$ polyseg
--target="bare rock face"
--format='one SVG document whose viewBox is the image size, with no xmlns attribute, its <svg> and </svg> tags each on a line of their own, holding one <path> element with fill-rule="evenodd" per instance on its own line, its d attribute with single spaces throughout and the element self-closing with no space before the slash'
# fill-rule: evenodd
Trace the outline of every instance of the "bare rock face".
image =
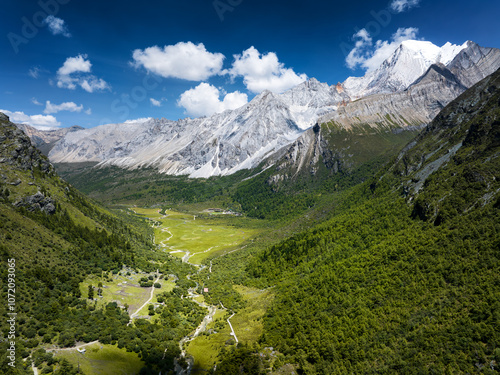
<svg viewBox="0 0 500 375">
<path fill-rule="evenodd" d="M 347 104 L 333 113 L 320 118 L 319 122 L 331 122 L 346 129 L 350 129 L 354 126 L 365 125 L 375 128 L 385 127 L 390 128 L 413 126 L 421 126 L 430 122 L 444 106 L 461 94 L 466 89 L 444 65 L 440 64 L 431 66 L 425 74 L 413 85 L 404 91 L 391 94 L 384 94 L 372 95 Z"/>
<path fill-rule="evenodd" d="M 49 130 L 40 130 L 33 127 L 29 125 L 23 124 L 15 124 L 18 128 L 22 130 L 31 140 L 32 144 L 40 150 L 44 155 L 48 155 L 48 154 L 56 142 L 63 138 L 67 133 L 69 133 L 85 129 L 79 126 L 74 126 L 66 128 L 57 129 Z"/>
<path fill-rule="evenodd" d="M 398 80 L 399 89 L 392 87 L 397 91 L 391 94 L 377 94 L 364 97 L 339 108 L 336 112 L 324 116 L 318 121 L 323 122 L 333 122 L 347 128 L 365 123 L 372 127 L 392 127 L 419 126 L 427 124 L 438 114 L 440 110 L 462 93 L 473 85 L 496 71 L 500 66 L 500 49 L 480 47 L 475 43 L 469 41 L 461 46 L 454 46 L 442 47 L 439 53 L 434 52 L 435 58 L 448 64 L 439 63 L 433 64 L 422 75 L 406 88 L 404 82 L 379 71 L 384 66 L 401 71 L 401 63 L 394 58 L 400 55 L 404 55 L 404 64 L 411 66 L 416 65 L 425 67 L 425 60 L 410 63 L 403 44 L 376 72 L 376 80 L 373 74 L 369 74 L 363 79 L 374 79 L 365 86 L 369 88 L 379 87 L 379 91 L 390 91 L 390 84 Z"/>
<path fill-rule="evenodd" d="M 0 112 L 0 169 L 3 171 L 14 172 L 14 176 L 22 175 L 27 176 L 32 180 L 27 185 L 34 185 L 34 175 L 44 175 L 48 177 L 55 175 L 54 169 L 46 157 L 41 154 L 40 151 L 35 148 L 26 134 L 9 121 L 9 117 Z M 46 195 L 39 191 L 35 194 L 21 198 L 13 204 L 16 207 L 24 207 L 29 211 L 41 211 L 51 215 L 56 212 L 56 201 L 50 197 L 44 196 Z M 0 183 L 7 183 L 13 186 L 20 186 L 23 182 L 20 177 L 12 181 L 12 175 L 10 182 L 8 176 L 0 174 Z"/>
<path fill-rule="evenodd" d="M 304 130 L 313 126 L 320 115 L 337 110 L 336 102 L 346 99 L 334 89 L 313 79 L 281 95 L 265 91 L 241 108 L 214 115 L 208 118 L 186 119 L 175 121 L 156 119 L 142 123 L 128 124 L 111 124 L 67 134 L 51 151 L 49 156 L 53 162 L 64 163 L 92 161 L 101 162 L 100 166 L 113 165 L 125 168 L 135 168 L 150 166 L 157 168 L 164 173 L 176 175 L 186 174 L 192 177 L 205 177 L 230 174 L 242 169 L 254 167 L 267 157 L 299 137 Z"/>
<path fill-rule="evenodd" d="M 488 48 L 482 47 L 473 42 L 467 42 L 468 47 L 460 52 L 451 63 L 447 65 L 448 69 L 453 73 L 464 86 L 468 88 L 496 71 L 500 66 L 500 50 L 493 48 Z"/>
<path fill-rule="evenodd" d="M 33 172 L 34 169 L 39 169 L 44 173 L 49 173 L 53 171 L 53 167 L 47 159 L 41 156 L 39 151 L 33 146 L 29 138 L 24 133 L 9 121 L 9 117 L 2 113 L 0 113 L 0 163 L 6 164 L 11 168 L 24 170 Z"/>
<path fill-rule="evenodd" d="M 37 211 L 41 211 L 51 215 L 55 214 L 56 210 L 55 201 L 51 198 L 45 196 L 42 192 L 38 192 L 32 196 L 28 196 L 19 201 L 13 204 L 16 207 L 25 207 L 29 211 L 33 212 Z"/>
</svg>

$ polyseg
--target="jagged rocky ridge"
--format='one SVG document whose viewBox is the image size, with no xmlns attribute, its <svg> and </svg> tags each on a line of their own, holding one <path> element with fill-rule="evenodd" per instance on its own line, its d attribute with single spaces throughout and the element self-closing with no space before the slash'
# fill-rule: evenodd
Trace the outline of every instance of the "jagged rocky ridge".
<svg viewBox="0 0 500 375">
<path fill-rule="evenodd" d="M 32 143 L 45 155 L 47 155 L 53 147 L 55 143 L 64 137 L 67 133 L 81 130 L 85 129 L 79 126 L 72 126 L 68 128 L 55 129 L 51 130 L 40 130 L 26 124 L 15 124 L 18 128 L 22 130 L 30 138 Z"/>
<path fill-rule="evenodd" d="M 451 46 L 443 47 L 447 54 L 442 52 L 434 54 L 448 62 L 448 67 L 441 63 L 430 65 L 426 72 L 404 90 L 391 93 L 375 94 L 340 105 L 337 110 L 319 118 L 317 123 L 328 125 L 309 129 L 298 139 L 268 161 L 268 163 L 276 163 L 283 171 L 274 176 L 273 184 L 289 175 L 291 169 L 295 175 L 302 168 L 313 174 L 318 170 L 318 163 L 321 158 L 326 167 L 334 171 L 350 169 L 353 165 L 347 151 L 350 146 L 340 147 L 332 140 L 346 135 L 334 134 L 347 130 L 354 136 L 380 132 L 398 132 L 402 130 L 411 130 L 420 129 L 432 121 L 437 114 L 449 103 L 475 83 L 486 77 L 500 67 L 500 50 L 492 48 L 483 48 L 472 42 L 466 42 L 450 62 Z M 387 85 L 380 79 L 375 79 L 370 87 L 378 85 L 381 92 L 390 91 Z M 405 42 L 388 61 L 394 62 L 394 57 L 400 54 L 405 48 Z M 367 74 L 368 78 L 374 78 L 374 74 Z M 419 42 L 426 46 L 428 42 Z M 410 45 L 415 46 L 414 40 Z"/>
<path fill-rule="evenodd" d="M 214 115 L 208 118 L 188 119 L 173 121 L 162 119 L 152 119 L 144 123 L 112 124 L 67 134 L 51 151 L 49 155 L 52 161 L 61 163 L 90 161 L 99 162 L 103 165 L 115 165 L 126 168 L 135 168 L 147 166 L 157 167 L 162 173 L 178 175 L 187 174 L 193 177 L 204 177 L 229 174 L 241 169 L 254 167 L 271 154 L 298 138 L 304 130 L 312 126 L 321 115 L 337 109 L 336 103 L 346 99 L 345 95 L 313 79 L 300 85 L 281 96 L 265 91 L 241 108 Z"/>
<path fill-rule="evenodd" d="M 0 173 L 0 185 L 10 186 L 18 186 L 24 183 L 20 176 L 25 173 L 29 174 L 31 181 L 27 184 L 34 187 L 37 174 L 43 174 L 49 176 L 54 176 L 55 172 L 53 167 L 49 162 L 32 143 L 26 134 L 9 121 L 9 117 L 0 112 L 0 156 L 0 169 L 6 173 Z M 45 196 L 46 195 L 38 190 L 35 194 L 23 196 L 12 204 L 16 207 L 24 207 L 29 211 L 40 211 L 53 215 L 56 211 L 56 203 L 53 198 Z M 18 175 L 17 171 L 21 171 Z"/>
<path fill-rule="evenodd" d="M 44 173 L 50 174 L 54 172 L 51 164 L 46 158 L 40 157 L 40 153 L 32 143 L 30 139 L 19 129 L 10 122 L 9 117 L 0 112 L 0 155 L 4 155 L 0 159 L 0 163 L 8 166 L 13 169 L 20 169 L 24 171 L 29 171 L 32 175 L 37 168 Z M 7 177 L 2 175 L 2 180 L 6 181 Z"/>
<path fill-rule="evenodd" d="M 448 44 L 440 48 L 426 42 L 406 41 L 377 70 L 361 78 L 349 78 L 344 83 L 331 86 L 311 79 L 280 95 L 265 91 L 241 108 L 204 118 L 173 121 L 162 119 L 153 119 L 143 123 L 112 124 L 67 134 L 52 149 L 49 156 L 55 163 L 98 162 L 100 166 L 113 165 L 126 168 L 153 167 L 166 174 L 200 177 L 231 174 L 242 169 L 252 168 L 273 155 L 283 155 L 283 149 L 298 141 L 303 149 L 308 149 L 315 138 L 309 134 L 316 123 L 331 123 L 344 129 L 367 125 L 379 131 L 425 126 L 448 103 L 473 84 L 495 71 L 500 65 L 500 50 L 492 48 L 483 48 L 472 42 L 467 42 L 460 46 Z M 357 101 L 356 97 L 368 95 Z"/>
</svg>

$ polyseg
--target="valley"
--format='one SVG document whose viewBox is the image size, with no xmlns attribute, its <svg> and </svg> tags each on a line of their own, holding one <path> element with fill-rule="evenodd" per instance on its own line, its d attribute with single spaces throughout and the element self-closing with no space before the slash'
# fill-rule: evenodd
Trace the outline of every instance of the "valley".
<svg viewBox="0 0 500 375">
<path fill-rule="evenodd" d="M 77 127 L 46 133 L 13 123 L 0 112 L 0 239 L 1 279 L 9 281 L 0 288 L 0 316 L 15 316 L 15 323 L 1 320 L 0 352 L 14 353 L 13 360 L 0 359 L 0 374 L 190 375 L 195 374 L 233 375 L 451 374 L 495 374 L 500 368 L 500 50 L 468 43 L 438 47 L 426 41 L 402 41 L 389 57 L 363 77 L 330 86 L 311 78 L 280 94 L 265 89 L 245 105 L 208 116 L 175 121 L 150 118 L 83 129 Z"/>
<path fill-rule="evenodd" d="M 131 210 L 139 215 L 147 217 L 155 230 L 155 242 L 164 251 L 181 258 L 183 262 L 193 265 L 197 270 L 194 274 L 186 275 L 186 281 L 196 280 L 195 285 L 187 290 L 187 295 L 180 298 L 190 298 L 208 313 L 197 328 L 179 342 L 181 357 L 188 364 L 185 371 L 179 365 L 176 370 L 178 374 L 204 373 L 215 367 L 217 358 L 222 349 L 240 342 L 247 344 L 256 344 L 263 328 L 259 321 L 264 316 L 265 308 L 269 304 L 270 292 L 265 290 L 257 290 L 239 285 L 230 286 L 250 305 L 237 313 L 224 307 L 223 303 L 207 304 L 205 296 L 209 301 L 210 289 L 205 287 L 205 283 L 218 270 L 212 266 L 212 259 L 244 249 L 253 238 L 258 235 L 259 230 L 242 226 L 234 227 L 240 220 L 227 213 L 218 213 L 224 210 L 210 209 L 191 215 L 166 209 L 161 210 L 135 208 Z M 177 275 L 171 275 L 176 279 Z"/>
<path fill-rule="evenodd" d="M 191 300 L 203 309 L 205 316 L 196 328 L 179 341 L 180 355 L 177 359 L 176 371 L 178 375 L 204 373 L 214 368 L 220 352 L 240 342 L 249 345 L 256 344 L 263 330 L 262 318 L 273 297 L 272 289 L 257 289 L 235 284 L 230 286 L 239 295 L 246 306 L 236 312 L 225 307 L 223 303 L 210 299 L 210 289 L 205 289 L 205 283 L 218 269 L 212 266 L 212 260 L 245 248 L 263 230 L 242 224 L 242 218 L 214 210 L 205 210 L 193 215 L 173 210 L 131 207 L 127 212 L 146 218 L 154 231 L 156 245 L 162 251 L 180 259 L 185 263 L 194 266 L 194 273 L 185 275 L 163 274 L 156 272 L 147 273 L 125 267 L 117 273 L 104 273 L 86 278 L 80 285 L 81 296 L 89 296 L 89 287 L 95 290 L 92 303 L 97 308 L 105 308 L 108 303 L 115 303 L 130 313 L 130 324 L 134 325 L 135 319 L 145 319 L 160 324 L 156 311 L 159 307 L 164 305 L 164 293 L 172 293 L 180 276 L 189 286 L 184 294 L 177 297 L 181 299 L 186 298 Z M 96 342 L 89 345 L 80 345 L 73 348 L 57 349 L 46 347 L 47 352 L 54 354 L 54 358 L 60 360 L 65 359 L 74 366 L 96 375 L 129 374 L 137 374 L 142 365 L 140 360 L 134 365 L 133 355 L 129 354 L 119 346 L 105 345 Z M 146 278 L 154 284 L 149 287 L 141 286 Z M 78 352 L 85 347 L 86 352 Z"/>
</svg>

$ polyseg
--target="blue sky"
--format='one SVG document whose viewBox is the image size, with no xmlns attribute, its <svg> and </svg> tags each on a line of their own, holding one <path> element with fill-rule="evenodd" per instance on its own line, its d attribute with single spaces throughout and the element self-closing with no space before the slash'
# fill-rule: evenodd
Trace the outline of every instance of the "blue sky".
<svg viewBox="0 0 500 375">
<path fill-rule="evenodd" d="M 439 46 L 449 42 L 460 45 L 468 39 L 487 47 L 500 47 L 500 33 L 498 27 L 500 2 L 494 1 L 394 0 L 373 1 L 223 0 L 144 1 L 44 0 L 7 0 L 2 3 L 3 14 L 0 32 L 1 58 L 0 109 L 8 112 L 12 119 L 40 127 L 93 126 L 148 117 L 163 117 L 174 120 L 188 116 L 194 117 L 240 106 L 265 89 L 281 92 L 312 76 L 331 85 L 343 81 L 349 76 L 361 76 L 384 56 L 379 47 L 383 45 L 388 52 L 401 39 L 414 38 L 429 41 Z M 364 42 L 359 38 L 364 28 Z M 353 53 L 357 41 L 358 49 Z"/>
</svg>

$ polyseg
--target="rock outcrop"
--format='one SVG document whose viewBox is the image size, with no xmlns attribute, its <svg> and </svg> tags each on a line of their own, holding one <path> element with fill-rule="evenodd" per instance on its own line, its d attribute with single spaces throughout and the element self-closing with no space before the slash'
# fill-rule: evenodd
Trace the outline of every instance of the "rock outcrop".
<svg viewBox="0 0 500 375">
<path fill-rule="evenodd" d="M 2 155 L 0 162 L 8 165 L 14 168 L 18 168 L 25 171 L 30 171 L 32 172 L 36 169 L 40 169 L 43 173 L 49 173 L 53 171 L 53 167 L 47 159 L 40 156 L 40 152 L 32 144 L 29 138 L 22 131 L 9 122 L 9 117 L 2 113 L 0 113 L 0 155 Z"/>
<path fill-rule="evenodd" d="M 25 197 L 22 199 L 14 203 L 14 207 L 25 207 L 29 211 L 33 212 L 37 211 L 41 211 L 46 213 L 52 215 L 56 213 L 56 202 L 51 198 L 46 196 L 39 191 L 35 194 L 30 196 Z"/>
</svg>

